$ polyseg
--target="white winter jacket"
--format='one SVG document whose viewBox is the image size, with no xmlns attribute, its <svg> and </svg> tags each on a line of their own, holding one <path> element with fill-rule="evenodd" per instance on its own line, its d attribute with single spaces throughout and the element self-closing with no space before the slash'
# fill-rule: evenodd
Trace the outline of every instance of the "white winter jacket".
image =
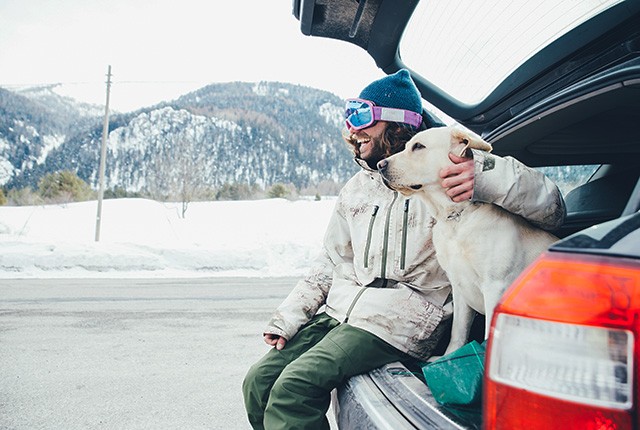
<svg viewBox="0 0 640 430">
<path fill-rule="evenodd" d="M 431 237 L 434 221 L 419 198 L 405 197 L 382 184 L 378 173 L 369 169 L 361 162 L 363 170 L 352 177 L 341 191 L 325 235 L 322 253 L 306 278 L 300 281 L 276 311 L 265 331 L 289 339 L 320 310 L 339 320 L 372 333 L 398 349 L 418 359 L 426 359 L 437 343 L 436 329 L 447 313 L 444 306 L 450 295 L 450 283 L 436 259 Z M 475 171 L 473 200 L 495 203 L 544 228 L 551 229 L 561 226 L 565 213 L 564 203 L 558 188 L 543 175 L 510 157 L 500 158 L 474 149 Z"/>
</svg>

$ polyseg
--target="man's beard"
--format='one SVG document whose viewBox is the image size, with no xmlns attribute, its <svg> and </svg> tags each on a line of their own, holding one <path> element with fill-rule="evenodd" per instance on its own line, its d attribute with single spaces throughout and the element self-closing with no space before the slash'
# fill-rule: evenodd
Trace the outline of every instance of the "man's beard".
<svg viewBox="0 0 640 430">
<path fill-rule="evenodd" d="M 350 143 L 354 146 L 356 157 L 361 159 L 366 162 L 369 167 L 374 170 L 377 170 L 377 163 L 386 157 L 381 140 L 381 136 L 371 136 L 365 133 L 366 134 L 353 134 L 349 137 Z M 361 155 L 360 148 L 361 144 L 358 143 L 359 139 L 361 141 L 366 138 L 370 139 L 369 146 L 370 144 L 370 150 L 366 158 Z"/>
</svg>

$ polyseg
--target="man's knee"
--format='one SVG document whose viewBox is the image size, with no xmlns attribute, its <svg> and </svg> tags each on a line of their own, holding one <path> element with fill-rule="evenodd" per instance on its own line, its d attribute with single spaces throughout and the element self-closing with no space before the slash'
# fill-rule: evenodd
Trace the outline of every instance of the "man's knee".
<svg viewBox="0 0 640 430">
<path fill-rule="evenodd" d="M 291 388 L 299 386 L 295 379 L 290 378 L 286 369 L 275 382 L 271 389 L 271 397 L 277 399 L 281 399 L 297 395 L 294 393 L 292 393 Z"/>
<path fill-rule="evenodd" d="M 291 365 L 285 369 L 275 381 L 271 389 L 271 397 L 277 399 L 284 400 L 292 398 L 311 397 L 323 396 L 326 390 L 321 384 L 317 384 L 317 379 L 316 372 L 322 372 L 321 368 L 312 370 L 308 369 L 300 368 L 300 366 Z"/>
<path fill-rule="evenodd" d="M 270 383 L 267 379 L 266 374 L 263 370 L 260 361 L 250 367 L 242 382 L 242 390 L 244 397 L 246 403 L 252 399 L 259 399 L 263 398 L 264 393 L 270 389 Z"/>
<path fill-rule="evenodd" d="M 242 382 L 242 390 L 245 408 L 249 422 L 254 429 L 264 429 L 263 424 L 264 412 L 268 401 L 271 382 L 268 382 L 260 362 L 259 362 L 250 367 Z"/>
<path fill-rule="evenodd" d="M 273 385 L 265 412 L 264 419 L 265 429 L 286 429 L 290 428 L 309 429 L 330 429 L 325 415 L 330 404 L 330 392 L 311 383 L 296 372 L 289 372 L 286 368 Z"/>
<path fill-rule="evenodd" d="M 294 405 L 302 401 L 307 393 L 301 387 L 296 378 L 291 378 L 285 370 L 275 382 L 271 390 L 270 396 L 266 408 L 265 413 L 271 421 L 278 421 L 285 422 L 293 418 L 289 412 L 291 409 L 296 410 L 300 409 Z"/>
</svg>

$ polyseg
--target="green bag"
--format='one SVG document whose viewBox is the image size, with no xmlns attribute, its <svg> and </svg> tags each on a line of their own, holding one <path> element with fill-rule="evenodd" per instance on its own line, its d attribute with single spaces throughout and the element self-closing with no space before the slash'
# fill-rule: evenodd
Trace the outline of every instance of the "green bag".
<svg viewBox="0 0 640 430">
<path fill-rule="evenodd" d="M 486 341 L 480 344 L 476 341 L 472 341 L 450 354 L 442 357 L 431 363 L 427 363 L 422 366 L 423 375 L 436 401 L 444 406 L 475 406 L 481 404 Z"/>
</svg>

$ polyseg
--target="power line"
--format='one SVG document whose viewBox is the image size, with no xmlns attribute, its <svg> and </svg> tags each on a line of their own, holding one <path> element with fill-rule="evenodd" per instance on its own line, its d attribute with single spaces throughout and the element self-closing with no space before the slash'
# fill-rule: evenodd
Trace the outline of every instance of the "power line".
<svg viewBox="0 0 640 430">
<path fill-rule="evenodd" d="M 18 88 L 43 87 L 65 85 L 102 85 L 103 82 L 99 81 L 77 81 L 73 82 L 50 82 L 28 83 L 0 83 L 0 87 L 7 88 Z M 118 81 L 116 80 L 111 82 L 112 85 L 127 84 L 155 84 L 153 85 L 162 84 L 209 84 L 215 82 L 200 80 L 152 80 L 136 80 Z"/>
</svg>

